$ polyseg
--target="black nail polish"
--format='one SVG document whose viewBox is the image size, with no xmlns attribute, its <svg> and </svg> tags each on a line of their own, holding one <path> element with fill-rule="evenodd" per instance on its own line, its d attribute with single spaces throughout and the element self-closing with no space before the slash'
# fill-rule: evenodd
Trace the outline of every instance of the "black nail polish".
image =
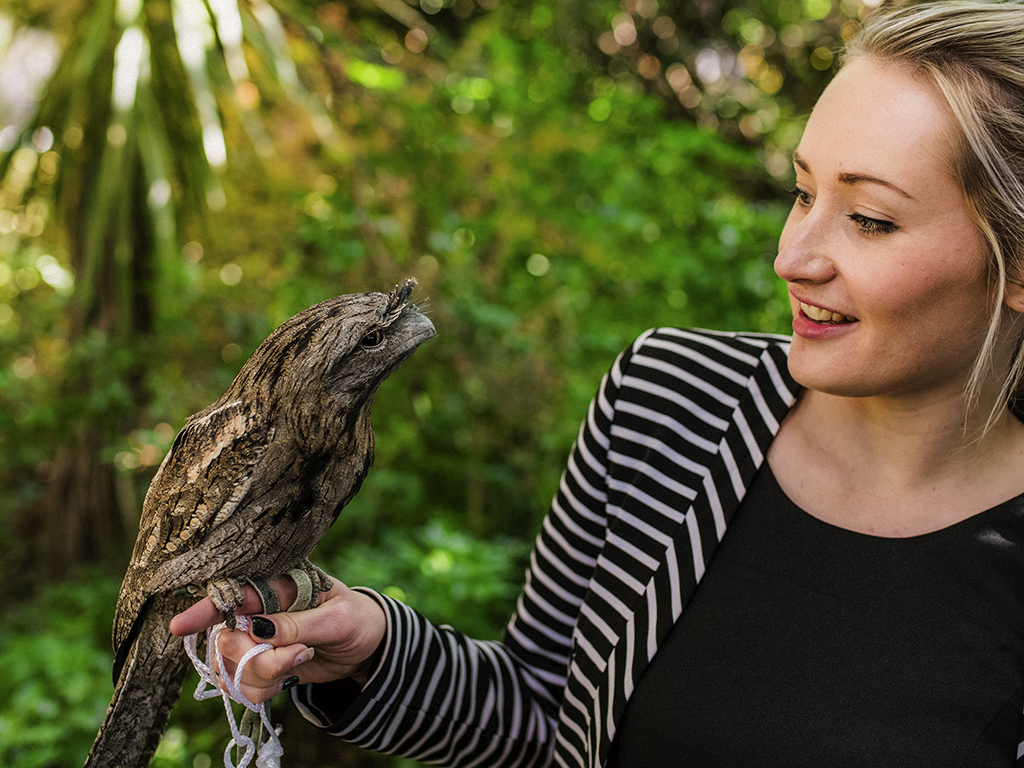
<svg viewBox="0 0 1024 768">
<path fill-rule="evenodd" d="M 252 617 L 251 625 L 253 634 L 262 639 L 270 639 L 276 634 L 276 628 L 274 624 L 271 620 L 260 616 Z"/>
<path fill-rule="evenodd" d="M 281 690 L 286 691 L 297 686 L 300 682 L 298 676 L 292 676 L 285 679 L 282 683 Z"/>
</svg>

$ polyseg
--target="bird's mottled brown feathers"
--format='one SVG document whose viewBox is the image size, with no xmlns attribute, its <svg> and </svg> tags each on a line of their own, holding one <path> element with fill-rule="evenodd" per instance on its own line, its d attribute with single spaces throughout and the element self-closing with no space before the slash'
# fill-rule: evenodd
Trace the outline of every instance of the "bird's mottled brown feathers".
<svg viewBox="0 0 1024 768">
<path fill-rule="evenodd" d="M 409 280 L 390 294 L 372 293 L 342 296 L 320 303 L 285 322 L 261 344 L 220 399 L 188 420 L 152 482 L 144 504 L 139 534 L 119 599 L 114 629 L 115 650 L 124 644 L 149 596 L 225 576 L 275 576 L 306 556 L 357 489 L 372 459 L 373 439 L 368 406 L 380 382 L 434 332 L 429 321 L 407 301 L 414 284 Z M 382 331 L 386 340 L 376 347 L 359 346 L 368 333 Z"/>
<path fill-rule="evenodd" d="M 191 602 L 177 588 L 222 583 L 224 579 L 269 578 L 305 563 L 310 551 L 357 490 L 374 456 L 369 406 L 379 384 L 434 332 L 431 322 L 407 301 L 415 283 L 408 281 L 390 294 L 372 293 L 343 296 L 325 301 L 286 321 L 256 350 L 222 397 L 187 421 L 155 477 L 145 499 L 139 535 L 118 601 L 114 625 L 115 693 L 85 767 L 144 768 L 150 761 L 186 674 L 187 662 L 181 639 L 169 635 L 169 620 Z"/>
</svg>

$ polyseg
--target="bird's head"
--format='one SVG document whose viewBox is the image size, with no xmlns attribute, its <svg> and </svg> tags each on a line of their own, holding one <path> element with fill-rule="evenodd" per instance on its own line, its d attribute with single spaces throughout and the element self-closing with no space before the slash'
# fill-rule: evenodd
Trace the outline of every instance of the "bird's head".
<svg viewBox="0 0 1024 768">
<path fill-rule="evenodd" d="M 256 393 L 272 411 L 283 406 L 290 409 L 321 408 L 338 413 L 352 413 L 368 406 L 380 383 L 423 343 L 435 335 L 434 326 L 417 305 L 408 302 L 416 280 L 408 279 L 389 293 L 374 292 L 339 296 L 319 303 L 287 320 L 265 340 L 243 367 L 232 387 L 236 397 L 244 392 Z M 231 390 L 224 397 L 233 397 Z"/>
</svg>

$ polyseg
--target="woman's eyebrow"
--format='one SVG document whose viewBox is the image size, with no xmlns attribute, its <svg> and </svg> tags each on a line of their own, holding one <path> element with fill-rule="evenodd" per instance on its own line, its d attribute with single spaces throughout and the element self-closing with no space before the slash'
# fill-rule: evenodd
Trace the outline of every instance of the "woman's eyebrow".
<svg viewBox="0 0 1024 768">
<path fill-rule="evenodd" d="M 894 191 L 905 198 L 911 200 L 916 200 L 913 196 L 895 184 L 885 179 L 868 174 L 862 173 L 842 171 L 837 174 L 838 181 L 844 184 L 853 185 L 859 183 L 870 183 L 877 184 Z M 793 157 L 794 163 L 807 173 L 811 172 L 808 163 L 795 151 Z"/>
</svg>

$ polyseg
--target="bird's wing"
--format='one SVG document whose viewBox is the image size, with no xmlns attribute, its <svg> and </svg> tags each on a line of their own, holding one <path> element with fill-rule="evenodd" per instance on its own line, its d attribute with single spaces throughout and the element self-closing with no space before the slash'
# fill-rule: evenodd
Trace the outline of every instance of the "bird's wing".
<svg viewBox="0 0 1024 768">
<path fill-rule="evenodd" d="M 179 434 L 150 486 L 144 504 L 139 533 L 118 602 L 114 626 L 115 649 L 127 638 L 142 606 L 153 592 L 175 589 L 185 584 L 153 584 L 152 578 L 161 564 L 190 552 L 200 555 L 203 543 L 209 532 L 233 513 L 244 500 L 274 435 L 252 407 L 239 400 L 216 405 L 192 418 Z M 197 572 L 195 581 L 203 580 L 202 574 Z"/>
</svg>

